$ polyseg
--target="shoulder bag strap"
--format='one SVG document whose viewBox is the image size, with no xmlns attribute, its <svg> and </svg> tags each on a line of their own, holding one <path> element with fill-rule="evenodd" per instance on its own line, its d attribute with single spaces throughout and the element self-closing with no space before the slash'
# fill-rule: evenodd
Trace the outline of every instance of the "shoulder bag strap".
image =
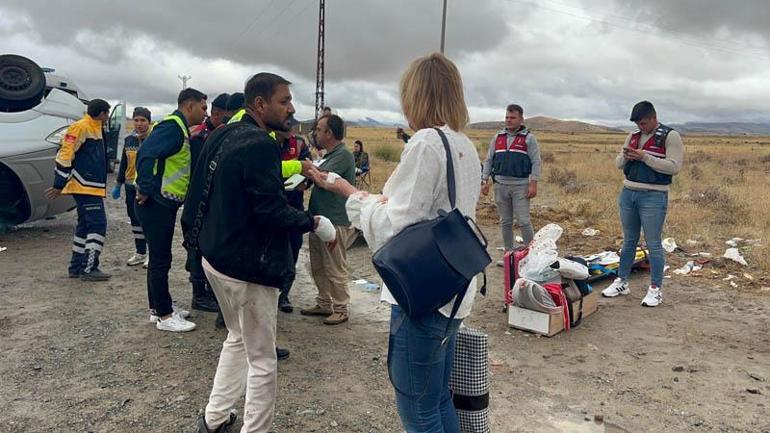
<svg viewBox="0 0 770 433">
<path fill-rule="evenodd" d="M 456 193 L 455 176 L 453 162 L 447 138 L 443 131 L 438 128 L 434 128 L 440 137 L 442 141 L 446 155 L 447 160 L 446 164 L 448 188 L 448 192 L 451 208 L 454 209 L 456 205 Z"/>
<path fill-rule="evenodd" d="M 220 142 L 215 154 L 207 167 L 207 171 L 198 207 L 195 218 L 193 222 L 189 238 L 185 240 L 188 247 L 194 250 L 198 250 L 198 240 L 204 216 L 207 210 L 210 191 L 213 178 L 215 172 L 220 158 L 227 144 L 229 143 L 232 132 L 231 130 L 226 137 Z"/>
</svg>

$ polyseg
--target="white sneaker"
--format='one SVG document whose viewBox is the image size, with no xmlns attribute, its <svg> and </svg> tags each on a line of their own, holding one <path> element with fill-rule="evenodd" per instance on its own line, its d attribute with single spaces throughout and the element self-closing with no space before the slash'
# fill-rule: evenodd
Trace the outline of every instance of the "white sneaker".
<svg viewBox="0 0 770 433">
<path fill-rule="evenodd" d="M 190 315 L 189 311 L 181 308 L 174 304 L 172 305 L 173 313 L 178 315 L 182 317 L 183 319 L 187 319 Z M 151 310 L 150 317 L 150 323 L 156 323 L 159 321 L 159 317 L 154 310 Z"/>
<path fill-rule="evenodd" d="M 128 259 L 127 264 L 129 266 L 134 266 L 139 265 L 144 263 L 146 259 L 147 259 L 146 254 L 141 254 L 135 253 L 132 257 Z"/>
<path fill-rule="evenodd" d="M 630 289 L 628 286 L 628 282 L 620 278 L 616 278 L 611 285 L 606 288 L 601 292 L 602 296 L 607 297 L 615 297 L 621 295 L 627 295 L 630 293 Z"/>
<path fill-rule="evenodd" d="M 660 289 L 655 287 L 650 286 L 645 297 L 644 298 L 641 303 L 642 306 L 650 307 L 654 307 L 659 305 L 662 301 L 662 294 Z"/>
<path fill-rule="evenodd" d="M 143 268 L 146 269 L 148 269 L 149 261 L 149 257 L 147 256 L 144 260 L 143 264 Z"/>
<path fill-rule="evenodd" d="M 177 314 L 172 314 L 170 318 L 163 320 L 159 320 L 156 324 L 156 328 L 161 331 L 180 332 L 185 332 L 195 330 L 196 324 L 185 319 Z"/>
</svg>

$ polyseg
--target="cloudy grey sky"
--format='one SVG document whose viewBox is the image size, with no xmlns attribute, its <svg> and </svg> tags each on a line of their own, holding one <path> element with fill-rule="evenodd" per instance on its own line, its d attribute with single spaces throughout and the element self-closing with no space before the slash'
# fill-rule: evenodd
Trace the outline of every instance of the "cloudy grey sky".
<svg viewBox="0 0 770 433">
<path fill-rule="evenodd" d="M 541 115 L 611 124 L 625 124 L 631 106 L 640 99 L 653 100 L 663 122 L 704 121 L 767 121 L 770 110 L 770 4 L 765 0 L 645 0 L 449 0 L 446 54 L 456 62 L 463 76 L 472 121 L 501 120 L 505 104 L 516 102 L 524 105 L 527 116 Z M 247 76 L 260 71 L 276 71 L 292 81 L 298 119 L 313 117 L 318 0 L 243 0 L 226 2 L 179 0 L 119 2 L 92 0 L 72 0 L 59 4 L 38 0 L 3 0 L 0 4 L 0 52 L 22 54 L 71 78 L 92 97 L 127 101 L 129 106 L 146 105 L 158 111 L 169 110 L 181 86 L 178 74 L 192 75 L 189 85 L 211 95 L 240 90 Z M 392 122 L 402 121 L 397 88 L 400 75 L 413 58 L 438 49 L 442 0 L 328 0 L 326 14 L 326 102 L 344 117 L 354 120 L 366 117 Z"/>
</svg>

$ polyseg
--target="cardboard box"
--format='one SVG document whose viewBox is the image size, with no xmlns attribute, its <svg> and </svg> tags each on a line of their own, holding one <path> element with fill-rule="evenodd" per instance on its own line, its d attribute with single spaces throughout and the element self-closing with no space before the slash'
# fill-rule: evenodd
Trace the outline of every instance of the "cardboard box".
<svg viewBox="0 0 770 433">
<path fill-rule="evenodd" d="M 559 312 L 550 314 L 524 309 L 511 304 L 508 308 L 508 320 L 509 326 L 518 329 L 535 333 L 549 337 L 555 335 L 565 329 L 563 312 Z M 583 298 L 583 320 L 598 310 L 598 292 L 594 291 Z M 573 311 L 580 311 L 580 300 L 573 302 Z"/>
</svg>

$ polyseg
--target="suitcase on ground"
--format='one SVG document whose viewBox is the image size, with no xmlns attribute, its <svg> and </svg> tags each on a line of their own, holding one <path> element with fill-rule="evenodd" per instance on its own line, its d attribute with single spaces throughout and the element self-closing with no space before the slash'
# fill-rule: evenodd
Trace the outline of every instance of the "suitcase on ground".
<svg viewBox="0 0 770 433">
<path fill-rule="evenodd" d="M 519 265 L 522 259 L 528 255 L 528 248 L 520 248 L 513 251 L 506 251 L 503 258 L 504 270 L 504 300 L 505 306 L 513 304 L 512 288 L 519 276 Z"/>
<path fill-rule="evenodd" d="M 481 331 L 467 327 L 461 327 L 458 332 L 453 366 L 449 383 L 453 397 L 453 401 L 458 418 L 461 433 L 490 433 L 488 414 L 489 394 L 489 387 L 488 335 Z"/>
</svg>

